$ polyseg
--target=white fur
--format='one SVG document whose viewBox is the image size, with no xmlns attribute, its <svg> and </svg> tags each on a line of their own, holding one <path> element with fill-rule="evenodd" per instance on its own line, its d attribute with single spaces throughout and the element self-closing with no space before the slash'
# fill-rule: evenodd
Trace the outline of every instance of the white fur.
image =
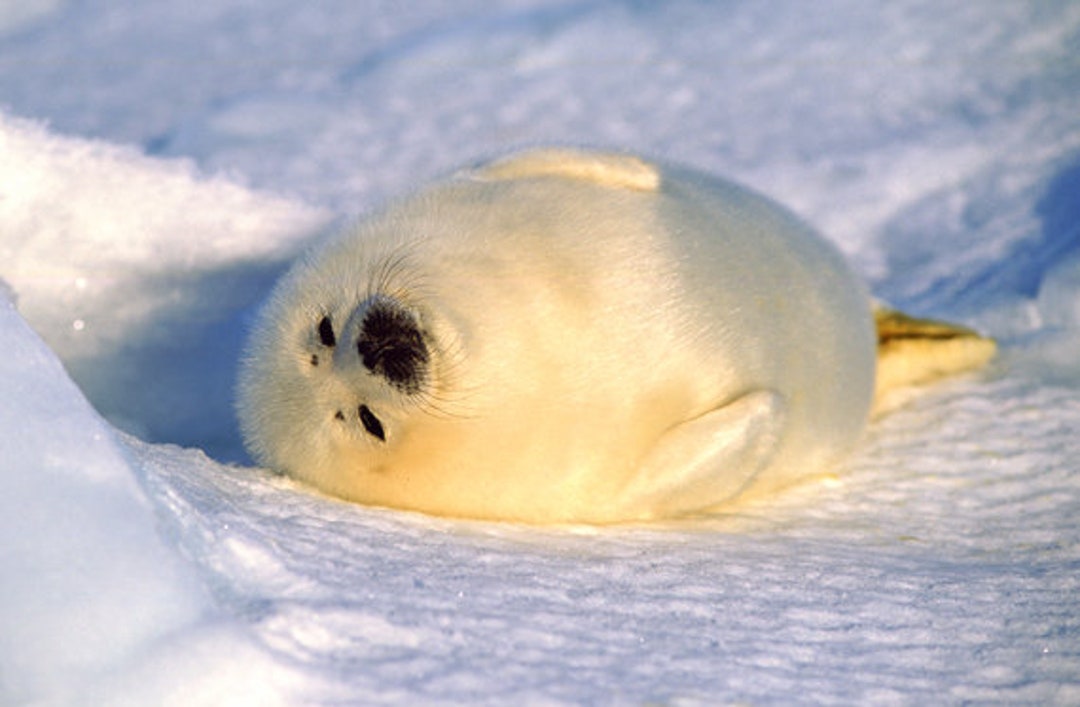
<svg viewBox="0 0 1080 707">
<path fill-rule="evenodd" d="M 460 174 L 391 207 L 312 252 L 279 284 L 254 331 L 241 374 L 239 413 L 248 446 L 259 461 L 349 500 L 448 515 L 536 522 L 608 522 L 690 514 L 818 472 L 857 440 L 865 424 L 874 386 L 875 336 L 867 295 L 837 252 L 781 207 L 738 186 L 684 169 L 662 167 L 619 155 L 550 150 L 513 157 Z M 355 343 L 361 317 L 373 293 L 391 297 L 420 324 L 430 346 L 430 369 L 419 392 L 406 393 L 361 366 Z M 365 431 L 355 412 L 364 403 L 384 424 L 385 442 Z M 334 320 L 337 344 L 331 351 L 321 344 L 316 326 L 324 315 Z"/>
</svg>

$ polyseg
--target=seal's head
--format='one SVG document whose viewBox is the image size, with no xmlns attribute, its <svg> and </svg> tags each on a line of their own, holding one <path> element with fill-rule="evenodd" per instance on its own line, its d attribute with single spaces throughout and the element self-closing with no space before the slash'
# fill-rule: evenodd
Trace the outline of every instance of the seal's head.
<svg viewBox="0 0 1080 707">
<path fill-rule="evenodd" d="M 259 462 L 305 480 L 336 494 L 357 481 L 340 477 L 340 469 L 355 469 L 357 473 L 377 469 L 401 432 L 403 421 L 430 403 L 435 377 L 437 347 L 423 312 L 374 276 L 343 284 L 330 266 L 308 260 L 278 287 L 255 327 L 241 371 L 237 403 L 246 444 Z M 312 270 L 320 270 L 323 278 L 311 278 Z"/>
</svg>

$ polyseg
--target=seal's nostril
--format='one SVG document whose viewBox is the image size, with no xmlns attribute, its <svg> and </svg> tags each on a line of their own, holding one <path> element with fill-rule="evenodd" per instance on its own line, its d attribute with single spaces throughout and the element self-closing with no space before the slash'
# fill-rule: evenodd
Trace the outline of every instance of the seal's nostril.
<svg viewBox="0 0 1080 707">
<path fill-rule="evenodd" d="M 377 356 L 377 351 L 375 345 L 370 341 L 362 339 L 357 342 L 357 348 L 358 354 L 361 358 L 365 367 L 370 370 L 374 371 L 374 368 L 378 361 Z"/>
</svg>

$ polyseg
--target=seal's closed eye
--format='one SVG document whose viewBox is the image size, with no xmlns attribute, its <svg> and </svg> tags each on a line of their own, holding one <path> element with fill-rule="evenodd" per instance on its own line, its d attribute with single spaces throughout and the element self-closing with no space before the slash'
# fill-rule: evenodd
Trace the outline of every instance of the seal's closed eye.
<svg viewBox="0 0 1080 707">
<path fill-rule="evenodd" d="M 321 343 L 327 347 L 334 347 L 336 344 L 336 340 L 331 320 L 328 316 L 324 316 L 318 324 L 318 331 Z"/>
<path fill-rule="evenodd" d="M 384 429 L 380 421 L 371 411 L 366 405 L 359 405 L 359 417 L 366 431 L 381 441 L 385 441 L 385 434 Z"/>
</svg>

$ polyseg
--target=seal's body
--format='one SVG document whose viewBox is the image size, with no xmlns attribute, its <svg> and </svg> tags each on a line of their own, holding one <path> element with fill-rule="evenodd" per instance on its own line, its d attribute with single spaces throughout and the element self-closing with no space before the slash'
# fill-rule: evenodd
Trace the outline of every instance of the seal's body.
<svg viewBox="0 0 1080 707">
<path fill-rule="evenodd" d="M 550 149 L 519 155 L 460 174 L 395 205 L 315 249 L 278 285 L 253 334 L 241 375 L 239 413 L 247 444 L 258 461 L 349 500 L 447 515 L 535 522 L 606 522 L 676 516 L 707 510 L 748 492 L 769 490 L 819 471 L 853 445 L 864 428 L 874 393 L 877 335 L 868 295 L 836 251 L 777 204 L 734 185 L 683 169 L 658 167 L 632 157 Z"/>
</svg>

